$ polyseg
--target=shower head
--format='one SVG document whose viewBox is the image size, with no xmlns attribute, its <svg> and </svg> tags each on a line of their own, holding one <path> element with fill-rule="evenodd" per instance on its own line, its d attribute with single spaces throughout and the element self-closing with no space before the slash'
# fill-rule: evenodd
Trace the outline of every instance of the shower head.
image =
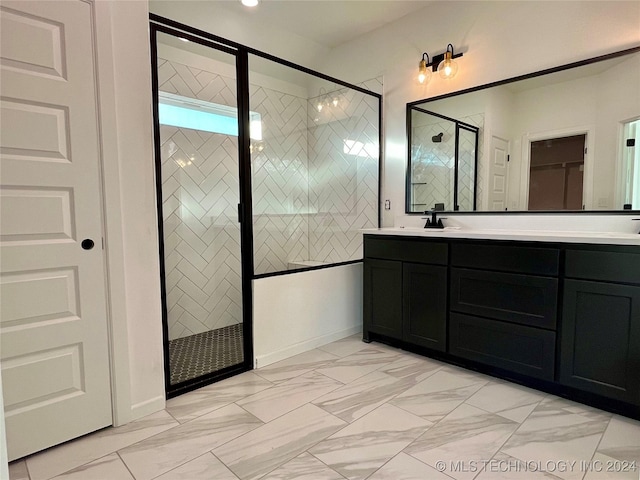
<svg viewBox="0 0 640 480">
<path fill-rule="evenodd" d="M 432 137 L 432 142 L 436 143 L 440 143 L 442 141 L 443 133 L 443 132 L 440 133 Z"/>
</svg>

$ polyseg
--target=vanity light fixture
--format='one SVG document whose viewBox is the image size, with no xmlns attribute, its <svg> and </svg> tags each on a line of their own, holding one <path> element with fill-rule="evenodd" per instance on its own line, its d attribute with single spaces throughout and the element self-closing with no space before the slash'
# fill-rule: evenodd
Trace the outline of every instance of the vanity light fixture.
<svg viewBox="0 0 640 480">
<path fill-rule="evenodd" d="M 333 92 L 327 93 L 323 86 L 321 87 L 316 101 L 315 100 L 314 106 L 318 113 L 322 112 L 326 108 L 328 109 L 332 107 L 336 108 L 343 103 L 343 98 L 339 91 L 337 90 Z"/>
<path fill-rule="evenodd" d="M 258 5 L 259 4 L 259 0 L 241 0 L 242 5 L 246 6 L 247 7 L 254 7 Z"/>
<path fill-rule="evenodd" d="M 448 44 L 446 52 L 444 54 L 444 58 L 439 64 L 437 70 L 441 78 L 446 79 L 453 78 L 456 74 L 458 70 L 458 64 L 452 59 L 462 56 L 462 53 L 454 56 L 454 50 L 452 44 Z M 435 57 L 434 58 L 434 64 L 435 62 Z"/>
<path fill-rule="evenodd" d="M 428 83 L 431 77 L 431 71 L 429 71 L 428 66 L 432 64 L 429 62 L 429 58 L 428 53 L 424 52 L 421 60 L 419 63 L 419 71 L 417 79 L 420 84 L 424 84 Z M 426 60 L 424 59 L 426 55 Z"/>
<path fill-rule="evenodd" d="M 454 77 L 458 71 L 458 64 L 454 59 L 464 55 L 461 53 L 455 54 L 454 49 L 452 44 L 448 44 L 447 48 L 445 52 L 434 56 L 430 63 L 428 54 L 423 52 L 423 57 L 419 64 L 419 70 L 418 79 L 419 83 L 424 84 L 428 82 L 431 75 L 431 73 L 427 67 L 431 67 L 432 72 L 438 72 L 441 78 L 445 79 L 449 79 Z"/>
<path fill-rule="evenodd" d="M 326 90 L 325 89 L 321 87 L 319 91 L 319 95 L 317 99 L 316 106 L 317 111 L 320 112 L 322 111 L 325 105 L 328 105 Z"/>
</svg>

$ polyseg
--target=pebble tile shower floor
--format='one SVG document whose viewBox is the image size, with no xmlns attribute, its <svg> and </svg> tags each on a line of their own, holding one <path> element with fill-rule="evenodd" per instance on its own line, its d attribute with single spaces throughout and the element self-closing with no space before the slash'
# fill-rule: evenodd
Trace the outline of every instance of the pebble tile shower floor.
<svg viewBox="0 0 640 480">
<path fill-rule="evenodd" d="M 640 422 L 376 343 L 365 344 L 355 335 L 257 370 L 250 371 L 169 400 L 164 410 L 118 428 L 108 428 L 10 464 L 10 480 L 76 479 L 81 480 L 259 480 L 480 480 L 525 479 L 638 480 L 640 472 L 631 470 L 640 460 Z"/>
<path fill-rule="evenodd" d="M 224 368 L 242 363 L 243 359 L 243 339 L 242 324 L 233 325 L 169 341 L 170 375 L 170 384 L 174 385 Z"/>
</svg>

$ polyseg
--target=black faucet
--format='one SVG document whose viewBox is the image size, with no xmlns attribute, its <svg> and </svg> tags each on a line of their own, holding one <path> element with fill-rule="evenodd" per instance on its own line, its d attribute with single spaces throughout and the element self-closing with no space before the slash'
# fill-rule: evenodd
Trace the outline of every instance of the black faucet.
<svg viewBox="0 0 640 480">
<path fill-rule="evenodd" d="M 444 227 L 442 220 L 437 218 L 437 214 L 438 210 L 434 209 L 435 210 L 425 212 L 425 214 L 430 213 L 431 215 L 431 219 L 427 219 L 426 223 L 424 227 L 425 228 L 436 228 L 443 229 Z"/>
</svg>

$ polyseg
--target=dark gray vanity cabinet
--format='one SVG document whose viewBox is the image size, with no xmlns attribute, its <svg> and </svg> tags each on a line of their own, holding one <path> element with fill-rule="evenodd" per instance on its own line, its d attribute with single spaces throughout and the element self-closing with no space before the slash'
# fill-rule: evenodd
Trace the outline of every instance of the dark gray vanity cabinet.
<svg viewBox="0 0 640 480">
<path fill-rule="evenodd" d="M 588 250 L 567 250 L 566 259 L 561 340 L 560 383 L 640 406 L 640 253 L 633 253 L 627 249 L 618 247 L 618 251 Z"/>
<path fill-rule="evenodd" d="M 420 346 L 442 351 L 446 351 L 447 289 L 447 271 L 448 251 L 446 243 L 431 242 L 427 249 L 424 243 L 410 239 L 398 240 L 375 237 L 365 237 L 364 248 L 364 303 L 363 307 L 364 327 L 364 337 L 367 341 L 369 332 L 408 342 Z"/>
<path fill-rule="evenodd" d="M 405 348 L 471 368 L 518 381 L 525 384 L 640 419 L 640 252 L 639 246 L 602 245 L 365 235 L 364 276 L 364 339 L 393 339 Z"/>
<path fill-rule="evenodd" d="M 442 351 L 446 351 L 447 290 L 447 267 L 443 266 L 409 263 L 403 262 L 403 340 L 420 346 Z"/>
<path fill-rule="evenodd" d="M 364 264 L 364 292 L 363 315 L 366 332 L 378 333 L 396 339 L 402 339 L 402 262 L 376 259 L 368 259 Z"/>
<path fill-rule="evenodd" d="M 452 243 L 450 294 L 450 327 L 449 352 L 457 356 L 533 377 L 553 381 L 555 372 L 555 352 L 558 294 L 559 252 L 558 248 L 542 248 L 504 244 L 489 245 L 476 242 Z"/>
</svg>

